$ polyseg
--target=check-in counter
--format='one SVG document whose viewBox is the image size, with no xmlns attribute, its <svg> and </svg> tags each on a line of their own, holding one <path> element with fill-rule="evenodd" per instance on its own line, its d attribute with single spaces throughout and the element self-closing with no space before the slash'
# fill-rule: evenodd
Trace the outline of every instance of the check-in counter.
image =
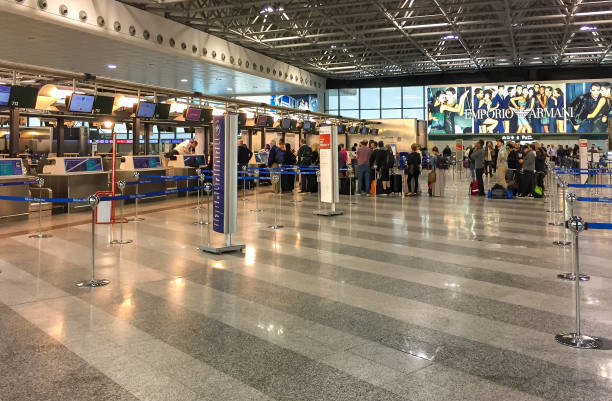
<svg viewBox="0 0 612 401">
<path fill-rule="evenodd" d="M 174 176 L 197 176 L 199 172 L 199 167 L 206 165 L 206 159 L 204 155 L 176 155 L 176 160 L 171 160 L 167 163 L 170 170 L 170 174 Z M 198 179 L 192 179 L 188 180 L 176 181 L 176 188 L 183 188 L 194 187 L 198 185 Z M 186 196 L 186 192 L 179 192 L 177 196 Z M 205 175 L 212 175 L 211 172 Z"/>
<path fill-rule="evenodd" d="M 21 182 L 33 179 L 36 177 L 30 177 L 25 174 L 23 163 L 20 158 L 5 158 L 0 160 L 0 183 L 4 183 Z M 29 212 L 29 202 L 0 200 L 0 219 L 27 219 Z M 5 196 L 30 197 L 29 184 L 20 185 L 0 186 L 0 195 Z"/>
<path fill-rule="evenodd" d="M 116 181 L 122 180 L 128 182 L 137 180 L 133 174 L 137 172 L 141 175 L 161 176 L 166 175 L 166 170 L 162 166 L 161 157 L 158 155 L 144 155 L 142 156 L 123 156 L 120 169 L 116 171 Z M 145 193 L 162 191 L 166 190 L 166 182 L 159 182 L 155 183 L 138 184 L 138 192 L 141 194 Z M 136 194 L 136 185 L 129 185 L 125 187 L 124 194 L 129 195 Z M 163 199 L 166 195 L 158 197 L 144 198 L 141 201 L 156 199 Z M 140 177 L 140 181 L 149 180 L 152 178 Z M 135 200 L 127 200 L 126 203 L 131 203 Z"/>
<path fill-rule="evenodd" d="M 99 191 L 108 191 L 109 173 L 103 170 L 102 161 L 100 157 L 56 157 L 47 159 L 47 163 L 43 168 L 43 173 L 39 175 L 45 179 L 45 186 L 52 189 L 54 197 L 65 198 L 85 198 Z M 90 210 L 88 204 L 84 203 L 67 203 L 62 209 L 64 212 L 82 210 Z"/>
</svg>

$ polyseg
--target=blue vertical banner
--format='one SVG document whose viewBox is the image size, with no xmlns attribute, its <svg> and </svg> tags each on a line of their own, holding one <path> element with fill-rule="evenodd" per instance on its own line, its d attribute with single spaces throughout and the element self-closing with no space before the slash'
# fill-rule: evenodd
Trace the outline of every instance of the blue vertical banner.
<svg viewBox="0 0 612 401">
<path fill-rule="evenodd" d="M 215 116 L 213 122 L 213 231 L 220 233 L 225 233 L 225 145 L 225 116 Z"/>
</svg>

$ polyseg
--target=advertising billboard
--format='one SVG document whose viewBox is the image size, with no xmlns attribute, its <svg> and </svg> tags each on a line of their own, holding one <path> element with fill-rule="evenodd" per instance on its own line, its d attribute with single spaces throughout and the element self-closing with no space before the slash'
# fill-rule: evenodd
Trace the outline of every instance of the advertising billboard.
<svg viewBox="0 0 612 401">
<path fill-rule="evenodd" d="M 611 83 L 605 80 L 597 82 L 548 82 L 491 84 L 487 85 L 432 87 L 428 87 L 428 134 L 524 134 L 603 133 L 607 132 L 612 110 Z"/>
</svg>

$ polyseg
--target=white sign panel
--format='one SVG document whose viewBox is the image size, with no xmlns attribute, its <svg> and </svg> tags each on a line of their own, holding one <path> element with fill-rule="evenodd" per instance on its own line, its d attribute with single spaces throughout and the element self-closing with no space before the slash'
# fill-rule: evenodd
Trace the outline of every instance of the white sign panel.
<svg viewBox="0 0 612 401">
<path fill-rule="evenodd" d="M 338 168 L 337 130 L 337 127 L 331 126 L 322 126 L 319 132 L 320 156 L 321 202 L 331 203 L 335 203 L 339 201 Z"/>
</svg>

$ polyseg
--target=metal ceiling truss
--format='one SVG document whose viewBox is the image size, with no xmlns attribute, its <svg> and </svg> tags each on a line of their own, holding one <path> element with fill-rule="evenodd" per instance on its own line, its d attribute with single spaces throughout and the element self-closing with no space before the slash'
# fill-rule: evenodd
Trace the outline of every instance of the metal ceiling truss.
<svg viewBox="0 0 612 401">
<path fill-rule="evenodd" d="M 337 0 L 333 1 L 313 0 L 185 0 L 181 1 L 139 0 L 120 0 L 195 28 L 326 77 L 342 79 L 352 79 L 479 69 L 483 70 L 516 66 L 560 66 L 612 63 L 612 0 Z"/>
</svg>

